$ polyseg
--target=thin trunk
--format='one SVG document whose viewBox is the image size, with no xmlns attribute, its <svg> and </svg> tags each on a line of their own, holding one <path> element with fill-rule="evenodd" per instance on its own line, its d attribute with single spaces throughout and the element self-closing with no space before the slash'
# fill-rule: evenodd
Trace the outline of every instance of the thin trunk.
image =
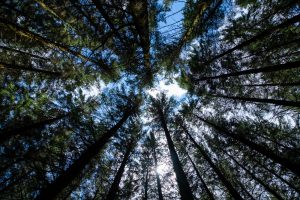
<svg viewBox="0 0 300 200">
<path fill-rule="evenodd" d="M 117 194 L 119 189 L 119 185 L 125 169 L 126 164 L 130 156 L 131 150 L 132 152 L 133 144 L 130 144 L 127 148 L 127 150 L 125 154 L 122 162 L 119 168 L 112 184 L 106 196 L 106 199 L 109 200 L 113 200 L 117 199 Z"/>
<path fill-rule="evenodd" d="M 104 147 L 108 142 L 115 134 L 118 130 L 127 120 L 132 113 L 130 111 L 126 111 L 120 121 L 106 132 L 93 144 L 83 152 L 79 158 L 72 163 L 68 169 L 61 173 L 53 182 L 48 185 L 48 187 L 44 188 L 41 190 L 39 195 L 36 199 L 40 200 L 49 199 L 54 199 L 81 174 L 86 167 L 90 162 Z"/>
<path fill-rule="evenodd" d="M 219 98 L 223 98 L 235 100 L 250 102 L 256 103 L 267 103 L 276 105 L 285 106 L 291 107 L 300 108 L 300 102 L 292 101 L 281 100 L 271 99 L 264 99 L 256 98 L 240 97 L 234 96 L 216 95 L 210 95 L 210 96 Z"/>
<path fill-rule="evenodd" d="M 148 200 L 148 178 L 149 174 L 148 170 L 148 166 L 146 166 L 146 174 L 145 178 L 144 191 L 144 198 L 142 199 L 147 200 Z"/>
<path fill-rule="evenodd" d="M 289 187 L 293 189 L 298 193 L 300 194 L 300 192 L 299 188 L 298 188 L 292 184 L 290 183 L 282 177 L 279 175 L 274 171 L 270 169 L 263 164 L 257 160 L 254 161 L 267 171 L 271 174 L 273 175 L 281 181 L 288 185 Z"/>
<path fill-rule="evenodd" d="M 180 38 L 178 43 L 172 53 L 171 58 L 173 59 L 177 58 L 180 53 L 182 48 L 191 38 L 191 37 L 194 32 L 195 28 L 201 24 L 201 19 L 203 16 L 203 12 L 207 9 L 208 5 L 206 2 L 200 2 L 197 7 L 198 11 L 197 11 L 192 23 L 193 24 L 189 27 L 187 27 L 187 30 L 183 33 L 181 38 Z M 221 3 L 222 1 L 218 2 Z"/>
<path fill-rule="evenodd" d="M 31 31 L 28 30 L 18 25 L 8 21 L 1 18 L 0 19 L 0 23 L 2 23 L 21 36 L 23 36 L 33 40 L 35 40 L 51 48 L 56 48 L 64 52 L 70 53 L 71 54 L 85 61 L 87 61 L 95 64 L 101 67 L 105 72 L 109 72 L 110 71 L 110 67 L 102 60 L 93 60 L 81 54 L 80 53 L 68 48 L 68 47 L 62 44 L 60 44 Z"/>
<path fill-rule="evenodd" d="M 67 28 L 71 28 L 77 31 L 79 31 L 74 27 L 72 27 L 74 26 L 64 20 L 59 14 L 48 6 L 41 0 L 35 0 L 35 2 L 37 2 L 42 8 L 48 12 L 53 16 L 58 19 L 62 22 L 64 23 Z"/>
<path fill-rule="evenodd" d="M 101 1 L 93 0 L 92 1 L 94 5 L 95 3 L 95 5 L 97 9 L 103 17 L 108 25 L 109 25 L 110 29 L 115 33 L 122 43 L 124 43 L 124 39 L 123 38 L 119 33 L 117 29 L 115 28 L 114 24 L 111 20 L 105 9 L 103 7 L 101 3 L 99 2 Z"/>
<path fill-rule="evenodd" d="M 188 181 L 183 169 L 177 153 L 175 149 L 174 144 L 171 138 L 164 116 L 163 112 L 159 107 L 158 109 L 160 118 L 161 126 L 163 127 L 167 141 L 168 146 L 170 153 L 173 166 L 175 172 L 180 194 L 182 200 L 193 200 L 194 198 L 191 189 L 190 189 Z"/>
<path fill-rule="evenodd" d="M 238 182 L 238 183 L 241 188 L 247 195 L 251 200 L 256 200 L 254 198 L 248 191 L 243 184 L 239 181 Z"/>
<path fill-rule="evenodd" d="M 252 179 L 256 181 L 260 184 L 270 193 L 275 197 L 280 200 L 284 200 L 285 199 L 273 189 L 269 187 L 269 185 L 265 183 L 260 179 L 257 177 L 249 170 L 241 164 L 232 156 L 226 152 L 225 152 L 233 161 L 247 173 L 251 176 Z"/>
<path fill-rule="evenodd" d="M 202 155 L 203 157 L 209 164 L 218 176 L 223 184 L 227 189 L 233 198 L 236 199 L 240 200 L 243 199 L 239 194 L 239 193 L 227 179 L 222 173 L 218 167 L 214 164 L 210 157 L 205 151 L 194 139 L 190 134 L 186 128 L 182 126 L 182 127 L 194 145 L 199 151 Z"/>
<path fill-rule="evenodd" d="M 202 184 L 203 185 L 206 192 L 209 197 L 209 199 L 213 200 L 215 199 L 211 191 L 210 191 L 202 177 L 195 164 L 192 160 L 188 153 L 187 154 L 187 155 L 189 159 L 192 164 L 194 169 L 196 172 L 196 173 Z"/>
<path fill-rule="evenodd" d="M 289 46 L 294 43 L 296 44 L 300 42 L 300 38 L 295 39 L 290 41 L 284 41 L 283 43 L 277 44 L 273 46 L 269 46 L 268 48 L 262 50 L 256 51 L 252 54 L 245 56 L 240 57 L 234 60 L 237 61 L 242 60 L 255 56 L 260 56 L 258 57 L 265 56 L 265 53 L 270 53 L 270 51 L 277 49 L 284 49 L 285 46 Z M 287 57 L 283 54 L 284 55 L 280 57 Z"/>
<path fill-rule="evenodd" d="M 267 148 L 250 140 L 246 139 L 246 138 L 239 134 L 233 133 L 228 130 L 225 128 L 219 126 L 197 115 L 195 115 L 198 119 L 204 122 L 212 127 L 220 133 L 228 136 L 238 141 L 247 146 L 251 149 L 256 151 L 269 158 L 275 162 L 280 164 L 293 172 L 298 176 L 300 176 L 300 164 L 292 161 L 287 158 L 278 155 L 278 154 Z"/>
<path fill-rule="evenodd" d="M 248 84 L 242 85 L 240 86 L 247 87 L 261 87 L 274 86 L 278 86 L 282 87 L 289 86 L 300 86 L 300 81 L 296 81 L 298 82 L 283 83 L 273 83 L 257 84 Z"/>
<path fill-rule="evenodd" d="M 162 190 L 161 187 L 161 183 L 159 175 L 157 171 L 158 170 L 155 170 L 157 185 L 158 194 L 158 198 L 159 200 L 163 200 Z M 155 146 L 155 141 L 156 141 L 153 133 L 151 131 L 151 138 L 153 142 L 152 145 L 153 158 L 154 158 L 155 169 L 157 169 L 158 165 L 157 164 L 157 159 L 155 147 L 156 145 Z"/>
<path fill-rule="evenodd" d="M 296 61 L 294 62 L 290 62 L 283 64 L 273 65 L 265 67 L 252 69 L 235 72 L 226 74 L 222 74 L 217 76 L 207 77 L 203 77 L 197 80 L 198 81 L 212 80 L 215 79 L 226 78 L 243 75 L 254 74 L 265 72 L 273 72 L 290 69 L 297 68 L 299 68 L 300 66 L 300 61 Z"/>
<path fill-rule="evenodd" d="M 3 49 L 7 51 L 17 52 L 18 53 L 28 55 L 34 58 L 40 59 L 41 60 L 48 61 L 50 60 L 44 57 L 40 57 L 42 56 L 37 55 L 27 52 L 15 49 L 5 46 L 0 46 L 0 49 Z"/>
<path fill-rule="evenodd" d="M 3 68 L 15 70 L 27 71 L 32 72 L 40 73 L 51 76 L 58 77 L 56 76 L 60 76 L 63 75 L 59 72 L 56 72 L 45 70 L 35 68 L 31 66 L 26 66 L 22 65 L 14 64 L 5 63 L 0 61 L 0 69 Z"/>
<path fill-rule="evenodd" d="M 18 136 L 28 136 L 32 135 L 31 132 L 32 130 L 36 129 L 40 129 L 46 126 L 47 125 L 53 124 L 53 123 L 62 119 L 68 116 L 70 114 L 61 114 L 56 117 L 39 121 L 28 125 L 23 125 L 19 127 L 14 127 L 13 129 L 3 130 L 0 131 L 0 144 L 1 144 L 13 137 Z"/>
<path fill-rule="evenodd" d="M 95 34 L 96 37 L 99 33 L 101 36 L 104 32 L 104 30 L 100 27 L 98 23 L 95 22 L 93 18 L 83 10 L 82 11 L 82 6 L 81 4 L 79 5 L 73 0 L 71 1 L 70 1 L 72 5 L 76 8 L 79 13 L 88 20 L 89 24 L 95 29 L 93 31 L 97 32 Z"/>
<path fill-rule="evenodd" d="M 214 61 L 228 54 L 229 54 L 238 49 L 240 49 L 251 44 L 252 43 L 264 38 L 278 30 L 289 26 L 295 23 L 299 22 L 300 18 L 300 14 L 297 15 L 285 21 L 278 25 L 265 30 L 250 39 L 243 42 L 230 49 L 229 49 L 222 53 L 212 58 L 203 64 L 205 65 L 209 64 Z"/>
<path fill-rule="evenodd" d="M 131 0 L 129 4 L 129 8 L 132 14 L 133 22 L 137 31 L 137 32 L 140 37 L 140 44 L 143 50 L 144 64 L 146 69 L 145 69 L 147 74 L 147 78 L 150 78 L 152 81 L 152 73 L 150 59 L 150 35 L 149 31 L 148 12 L 148 4 L 147 0 Z"/>
</svg>

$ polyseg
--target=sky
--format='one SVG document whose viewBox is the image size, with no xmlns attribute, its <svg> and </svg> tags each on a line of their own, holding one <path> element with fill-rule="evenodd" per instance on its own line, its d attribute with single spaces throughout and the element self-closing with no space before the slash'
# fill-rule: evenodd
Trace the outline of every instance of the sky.
<svg viewBox="0 0 300 200">
<path fill-rule="evenodd" d="M 153 97 L 156 97 L 157 94 L 161 92 L 165 92 L 168 97 L 174 96 L 177 99 L 181 99 L 185 95 L 187 91 L 184 89 L 180 88 L 176 81 L 172 81 L 175 83 L 169 83 L 161 78 L 157 78 L 161 81 L 158 81 L 153 88 L 147 90 L 146 92 Z M 163 22 L 159 23 L 159 27 L 160 32 L 163 32 L 168 31 L 182 24 L 180 23 L 182 22 L 177 23 L 173 26 L 169 26 L 165 27 L 167 25 L 173 24 L 175 22 L 177 22 L 183 19 L 183 13 L 182 15 L 184 5 L 184 1 L 180 1 L 178 2 L 174 2 L 171 7 L 170 11 L 166 13 L 167 18 L 165 23 Z M 104 88 L 109 87 L 109 85 L 105 85 L 104 83 L 100 83 L 100 88 L 97 86 L 92 86 L 88 88 L 83 89 L 83 93 L 88 97 L 89 96 L 95 96 L 99 95 Z M 177 32 L 175 31 L 177 30 L 170 32 L 167 33 L 170 34 Z M 163 27 L 165 28 L 160 28 Z"/>
</svg>

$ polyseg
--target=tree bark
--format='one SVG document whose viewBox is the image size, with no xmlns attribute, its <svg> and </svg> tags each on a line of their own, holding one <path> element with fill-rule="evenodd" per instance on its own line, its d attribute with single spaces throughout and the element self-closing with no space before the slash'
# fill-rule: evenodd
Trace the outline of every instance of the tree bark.
<svg viewBox="0 0 300 200">
<path fill-rule="evenodd" d="M 243 42 L 230 49 L 229 49 L 222 53 L 210 59 L 206 62 L 203 64 L 205 65 L 209 64 L 218 59 L 238 49 L 240 49 L 252 43 L 264 38 L 269 35 L 280 29 L 290 26 L 292 24 L 299 22 L 300 18 L 300 14 L 297 15 L 285 21 L 278 25 L 265 30 L 250 39 Z"/>
<path fill-rule="evenodd" d="M 296 174 L 298 176 L 300 176 L 300 164 L 292 161 L 277 154 L 264 146 L 255 143 L 238 134 L 230 132 L 230 131 L 225 128 L 219 126 L 197 115 L 195 115 L 198 119 L 204 122 L 213 128 L 218 132 L 234 139 L 240 142 L 245 145 L 251 149 L 256 151 L 269 158 L 275 162 L 280 164 Z"/>
<path fill-rule="evenodd" d="M 222 173 L 219 169 L 213 162 L 209 156 L 205 151 L 194 139 L 190 134 L 186 128 L 182 126 L 183 129 L 194 145 L 199 151 L 202 155 L 203 157 L 209 164 L 218 176 L 223 184 L 227 189 L 231 195 L 234 199 L 240 200 L 244 199 L 239 195 L 239 193 L 227 179 Z"/>
<path fill-rule="evenodd" d="M 60 174 L 53 182 L 48 185 L 48 187 L 44 188 L 40 191 L 40 193 L 36 199 L 39 200 L 50 199 L 54 199 L 69 185 L 78 177 L 90 162 L 104 147 L 107 143 L 115 134 L 118 130 L 126 121 L 132 113 L 131 111 L 126 111 L 123 115 L 119 122 L 106 132 L 93 144 L 82 153 L 80 157 L 71 164 L 69 168 Z"/>
<path fill-rule="evenodd" d="M 34 129 L 39 129 L 44 127 L 47 125 L 53 124 L 53 123 L 62 119 L 70 115 L 68 114 L 61 114 L 56 117 L 43 120 L 27 125 L 24 125 L 19 127 L 15 127 L 12 129 L 4 130 L 0 131 L 0 144 L 1 144 L 13 137 L 16 136 L 20 135 L 21 136 L 27 136 L 31 135 L 31 132 L 28 132 Z"/>
<path fill-rule="evenodd" d="M 263 181 L 258 178 L 251 172 L 245 167 L 241 164 L 232 156 L 226 152 L 225 152 L 233 161 L 247 173 L 251 176 L 252 179 L 256 181 L 260 184 L 270 193 L 275 197 L 280 200 L 284 200 L 285 199 L 273 189 L 268 186 L 269 185 L 263 182 Z"/>
<path fill-rule="evenodd" d="M 187 154 L 187 155 L 189 159 L 193 166 L 194 170 L 195 170 L 197 175 L 204 187 L 207 194 L 211 200 L 215 200 L 215 199 L 211 191 L 210 191 L 202 177 L 195 164 L 192 160 L 188 153 Z"/>
<path fill-rule="evenodd" d="M 271 99 L 264 99 L 256 98 L 240 97 L 234 96 L 216 95 L 210 95 L 210 96 L 219 98 L 223 98 L 235 100 L 250 102 L 256 103 L 265 103 L 277 105 L 284 106 L 299 108 L 300 108 L 300 102 L 292 101 L 281 100 Z"/>
<path fill-rule="evenodd" d="M 158 170 L 155 170 L 156 179 L 157 183 L 158 197 L 159 200 L 163 200 L 162 190 L 161 187 L 161 183 L 159 175 L 157 171 Z M 158 165 L 157 164 L 157 159 L 155 147 L 155 140 L 156 142 L 154 134 L 151 131 L 151 140 L 153 141 L 152 146 L 153 157 L 154 159 L 155 169 L 157 169 Z"/>
<path fill-rule="evenodd" d="M 290 69 L 297 68 L 299 68 L 300 66 L 300 61 L 296 61 L 294 62 L 290 62 L 283 64 L 273 65 L 265 67 L 252 69 L 235 72 L 226 74 L 216 75 L 218 76 L 207 77 L 203 77 L 197 80 L 198 81 L 212 80 L 215 79 L 226 78 L 243 75 L 254 74 L 265 72 L 273 72 Z"/>
<path fill-rule="evenodd" d="M 174 144 L 171 138 L 164 116 L 163 111 L 162 112 L 161 108 L 158 108 L 160 120 L 162 126 L 164 130 L 167 141 L 168 146 L 170 153 L 173 166 L 175 172 L 180 194 L 182 200 L 193 200 L 194 198 L 191 190 L 186 176 L 181 165 L 178 155 L 175 149 Z"/>
<path fill-rule="evenodd" d="M 112 184 L 107 194 L 106 199 L 107 200 L 113 200 L 117 199 L 117 193 L 119 189 L 119 185 L 125 169 L 126 164 L 129 159 L 131 151 L 132 151 L 133 145 L 134 144 L 130 144 L 127 148 L 127 151 L 125 152 L 123 160 L 119 168 Z"/>
</svg>

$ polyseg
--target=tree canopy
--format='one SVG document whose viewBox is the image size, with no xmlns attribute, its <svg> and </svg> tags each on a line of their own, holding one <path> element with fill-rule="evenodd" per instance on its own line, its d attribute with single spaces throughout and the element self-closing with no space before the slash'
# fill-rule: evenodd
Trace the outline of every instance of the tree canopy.
<svg viewBox="0 0 300 200">
<path fill-rule="evenodd" d="M 154 199 L 209 200 L 224 199 L 300 199 L 300 80 L 300 3 L 295 0 L 183 0 L 20 0 L 2 0 L 0 6 L 0 198 L 5 200 L 28 199 L 89 200 Z"/>
</svg>

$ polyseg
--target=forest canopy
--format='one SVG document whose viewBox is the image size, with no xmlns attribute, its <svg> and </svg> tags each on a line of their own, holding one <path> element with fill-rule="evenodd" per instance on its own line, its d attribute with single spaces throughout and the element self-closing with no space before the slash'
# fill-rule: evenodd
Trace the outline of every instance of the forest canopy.
<svg viewBox="0 0 300 200">
<path fill-rule="evenodd" d="M 0 200 L 53 200 L 76 200 L 179 199 L 183 200 L 252 199 L 300 199 L 300 2 L 295 0 L 88 0 L 0 0 Z"/>
</svg>

